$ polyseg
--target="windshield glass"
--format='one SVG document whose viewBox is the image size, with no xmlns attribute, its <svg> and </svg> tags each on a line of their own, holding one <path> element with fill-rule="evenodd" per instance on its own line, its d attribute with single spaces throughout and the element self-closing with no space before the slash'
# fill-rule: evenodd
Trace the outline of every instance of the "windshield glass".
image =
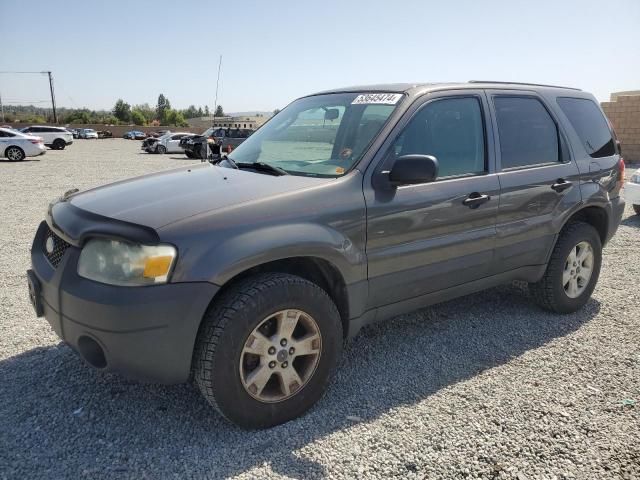
<svg viewBox="0 0 640 480">
<path fill-rule="evenodd" d="M 347 172 L 351 166 L 358 162 L 371 142 L 382 128 L 402 98 L 402 94 L 380 93 L 357 93 L 346 93 L 318 95 L 297 100 L 280 112 L 233 151 L 232 160 L 238 163 L 248 163 L 263 162 L 282 169 L 291 174 L 298 175 L 326 177 L 337 177 Z"/>
</svg>

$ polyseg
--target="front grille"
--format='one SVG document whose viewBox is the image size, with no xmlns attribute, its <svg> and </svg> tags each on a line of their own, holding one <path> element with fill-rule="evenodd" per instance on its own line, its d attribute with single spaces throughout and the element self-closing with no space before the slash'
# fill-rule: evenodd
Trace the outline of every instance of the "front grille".
<svg viewBox="0 0 640 480">
<path fill-rule="evenodd" d="M 59 265 L 66 251 L 71 245 L 55 234 L 48 226 L 44 238 L 43 251 L 50 264 L 55 268 Z M 50 245 L 52 241 L 54 245 Z"/>
</svg>

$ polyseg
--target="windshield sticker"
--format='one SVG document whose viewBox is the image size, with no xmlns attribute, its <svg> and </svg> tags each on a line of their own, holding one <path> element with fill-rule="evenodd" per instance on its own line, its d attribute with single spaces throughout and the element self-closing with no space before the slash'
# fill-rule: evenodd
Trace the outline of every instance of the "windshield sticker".
<svg viewBox="0 0 640 480">
<path fill-rule="evenodd" d="M 362 94 L 357 96 L 352 102 L 352 104 L 378 104 L 395 105 L 399 101 L 403 94 L 381 93 L 370 93 L 368 94 Z"/>
</svg>

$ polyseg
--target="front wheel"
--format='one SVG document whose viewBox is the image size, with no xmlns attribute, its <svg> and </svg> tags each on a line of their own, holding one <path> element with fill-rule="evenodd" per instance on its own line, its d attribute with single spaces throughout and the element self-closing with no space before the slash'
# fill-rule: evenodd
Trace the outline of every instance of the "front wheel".
<svg viewBox="0 0 640 480">
<path fill-rule="evenodd" d="M 583 222 L 573 222 L 566 226 L 561 233 L 555 246 L 543 277 L 539 282 L 529 284 L 531 293 L 538 304 L 545 309 L 558 313 L 570 313 L 576 311 L 586 304 L 592 293 L 598 280 L 602 258 L 602 248 L 600 236 L 593 226 Z"/>
<path fill-rule="evenodd" d="M 229 420 L 245 428 L 266 428 L 286 422 L 303 414 L 319 400 L 327 387 L 341 353 L 343 340 L 340 316 L 335 305 L 325 291 L 315 284 L 296 276 L 276 273 L 251 277 L 231 288 L 209 308 L 201 326 L 194 355 L 194 370 L 196 382 L 207 401 Z"/>
<path fill-rule="evenodd" d="M 196 158 L 196 156 L 193 152 L 189 151 L 185 151 L 185 156 L 186 154 L 187 158 L 194 159 Z"/>
<path fill-rule="evenodd" d="M 165 154 L 167 151 L 166 147 L 162 145 L 159 145 L 156 150 L 158 154 Z"/>
<path fill-rule="evenodd" d="M 640 215 L 640 205 L 634 204 L 633 207 L 634 210 L 637 215 Z"/>
</svg>

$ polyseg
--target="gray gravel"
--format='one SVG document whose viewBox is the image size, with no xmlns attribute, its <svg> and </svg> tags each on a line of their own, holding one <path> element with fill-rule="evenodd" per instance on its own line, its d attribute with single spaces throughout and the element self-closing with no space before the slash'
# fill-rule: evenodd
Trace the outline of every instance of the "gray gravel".
<svg viewBox="0 0 640 480">
<path fill-rule="evenodd" d="M 559 478 L 640 478 L 640 248 L 640 220 L 628 209 L 616 237 L 605 250 L 602 276 L 592 299 L 583 311 L 565 317 L 548 314 L 534 307 L 523 288 L 503 287 L 441 305 L 368 328 L 347 346 L 338 376 L 322 401 L 305 417 L 268 431 L 245 432 L 227 423 L 211 410 L 192 386 L 142 385 L 89 369 L 55 337 L 45 320 L 35 318 L 27 298 L 25 274 L 31 240 L 50 199 L 73 187 L 83 188 L 192 162 L 177 155 L 153 156 L 138 154 L 139 142 L 118 140 L 78 141 L 64 152 L 50 151 L 39 161 L 0 164 L 0 219 L 0 478 L 318 478 Z"/>
</svg>

